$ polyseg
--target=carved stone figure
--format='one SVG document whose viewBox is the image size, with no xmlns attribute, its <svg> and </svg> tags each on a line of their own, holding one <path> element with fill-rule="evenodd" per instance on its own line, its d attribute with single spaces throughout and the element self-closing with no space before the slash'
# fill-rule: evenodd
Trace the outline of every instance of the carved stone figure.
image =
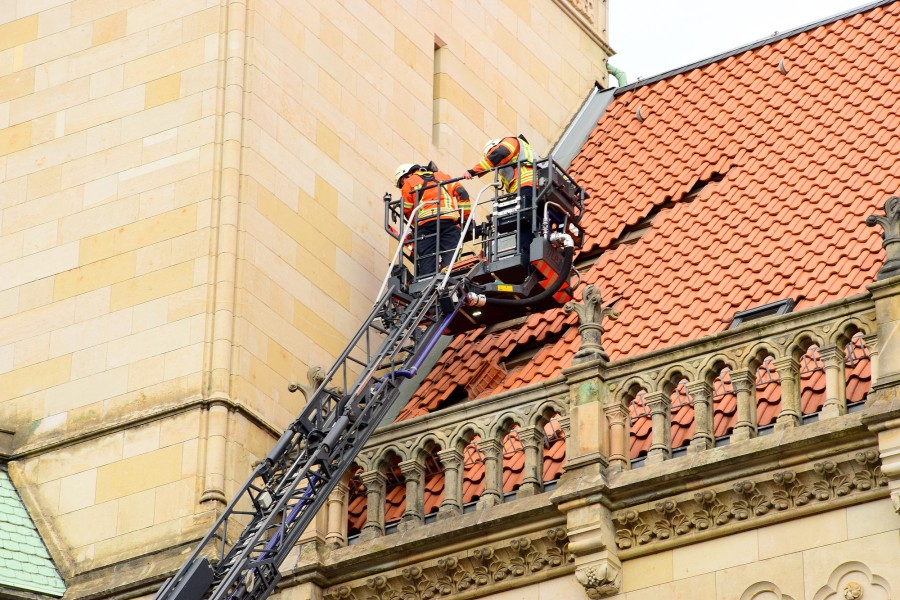
<svg viewBox="0 0 900 600">
<path fill-rule="evenodd" d="M 610 306 L 602 307 L 602 299 L 599 289 L 593 285 L 589 285 L 584 288 L 581 303 L 571 301 L 565 304 L 564 311 L 568 313 L 575 312 L 579 318 L 579 331 L 582 341 L 581 347 L 573 358 L 573 364 L 590 361 L 598 358 L 610 360 L 602 345 L 602 335 L 605 330 L 602 324 L 603 317 L 608 316 L 613 320 L 618 319 L 619 313 Z"/>
<path fill-rule="evenodd" d="M 875 279 L 882 280 L 900 274 L 900 197 L 892 196 L 884 203 L 885 216 L 873 214 L 867 217 L 866 224 L 871 227 L 879 224 L 883 230 L 882 238 L 886 256 L 884 264 L 877 274 Z"/>
</svg>

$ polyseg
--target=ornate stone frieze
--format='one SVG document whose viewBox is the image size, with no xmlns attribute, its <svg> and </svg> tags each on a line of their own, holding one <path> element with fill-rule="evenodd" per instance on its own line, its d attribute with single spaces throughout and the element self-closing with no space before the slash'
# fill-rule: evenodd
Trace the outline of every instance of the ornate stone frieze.
<svg viewBox="0 0 900 600">
<path fill-rule="evenodd" d="M 572 571 L 565 568 L 573 561 L 567 551 L 568 538 L 564 528 L 558 527 L 546 531 L 541 535 L 519 537 L 496 544 L 481 547 L 469 552 L 461 553 L 382 573 L 369 578 L 335 586 L 325 590 L 324 600 L 428 600 L 434 598 L 451 597 L 455 598 L 479 590 L 479 595 L 490 593 L 492 586 L 502 584 L 507 588 L 509 581 L 520 579 L 525 583 L 530 580 L 529 576 L 545 573 L 548 579 L 561 574 L 554 571 Z"/>
<path fill-rule="evenodd" d="M 811 504 L 833 503 L 844 497 L 857 496 L 887 486 L 887 478 L 882 475 L 877 450 L 866 450 L 799 466 L 795 469 L 767 473 L 691 494 L 677 496 L 640 507 L 619 510 L 614 513 L 616 547 L 622 551 L 632 550 L 723 528 L 740 528 L 742 522 L 754 527 L 760 525 L 759 519 L 776 520 L 779 513 L 786 513 Z"/>
<path fill-rule="evenodd" d="M 595 0 L 567 0 L 570 5 L 583 17 L 590 23 L 594 23 L 595 5 Z"/>
</svg>

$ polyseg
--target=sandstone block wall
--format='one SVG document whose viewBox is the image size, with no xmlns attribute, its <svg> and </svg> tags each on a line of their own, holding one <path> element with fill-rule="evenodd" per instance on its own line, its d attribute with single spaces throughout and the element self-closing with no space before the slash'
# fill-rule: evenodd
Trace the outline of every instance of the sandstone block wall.
<svg viewBox="0 0 900 600">
<path fill-rule="evenodd" d="M 565 0 L 331 2 L 264 0 L 0 0 L 0 425 L 14 434 L 10 470 L 67 578 L 195 538 L 301 406 L 302 398 L 287 392 L 288 381 L 304 382 L 309 364 L 328 366 L 365 314 L 382 277 L 390 244 L 382 230 L 382 200 L 396 163 L 433 159 L 452 174 L 462 172 L 487 138 L 522 131 L 543 152 L 556 139 L 595 80 L 605 80 L 605 3 L 580 12 Z"/>
</svg>

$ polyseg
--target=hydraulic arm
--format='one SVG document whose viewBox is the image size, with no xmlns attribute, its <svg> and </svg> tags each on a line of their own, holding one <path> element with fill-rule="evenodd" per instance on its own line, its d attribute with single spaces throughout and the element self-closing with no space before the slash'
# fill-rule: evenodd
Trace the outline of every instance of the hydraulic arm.
<svg viewBox="0 0 900 600">
<path fill-rule="evenodd" d="M 435 277 L 423 293 L 411 297 L 394 288 L 385 293 L 299 416 L 256 469 L 181 570 L 160 589 L 155 600 L 261 600 L 270 595 L 280 578 L 279 567 L 396 398 L 403 379 L 411 378 L 461 306 L 463 294 L 454 289 L 444 294 L 439 288 L 441 277 Z"/>
</svg>

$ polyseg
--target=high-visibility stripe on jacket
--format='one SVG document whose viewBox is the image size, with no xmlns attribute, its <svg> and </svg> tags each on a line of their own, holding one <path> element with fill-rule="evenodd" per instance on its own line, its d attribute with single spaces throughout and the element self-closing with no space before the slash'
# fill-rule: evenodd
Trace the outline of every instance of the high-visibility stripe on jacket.
<svg viewBox="0 0 900 600">
<path fill-rule="evenodd" d="M 406 177 L 401 190 L 403 198 L 403 206 L 404 214 L 408 219 L 416 205 L 424 202 L 418 213 L 418 224 L 435 220 L 440 212 L 440 218 L 458 220 L 462 210 L 462 219 L 467 218 L 470 211 L 470 198 L 458 181 L 443 186 L 439 183 L 452 179 L 449 175 L 440 171 L 431 172 L 426 169 L 421 169 Z M 440 206 L 438 201 L 440 195 Z"/>
<path fill-rule="evenodd" d="M 506 191 L 510 193 L 517 191 L 520 185 L 524 187 L 534 187 L 534 169 L 535 153 L 530 144 L 521 137 L 504 137 L 501 142 L 489 150 L 477 165 L 471 169 L 473 174 L 477 174 L 498 166 L 508 165 L 508 168 L 500 169 L 498 175 L 501 183 Z M 518 171 L 518 165 L 521 165 L 521 175 Z"/>
</svg>

